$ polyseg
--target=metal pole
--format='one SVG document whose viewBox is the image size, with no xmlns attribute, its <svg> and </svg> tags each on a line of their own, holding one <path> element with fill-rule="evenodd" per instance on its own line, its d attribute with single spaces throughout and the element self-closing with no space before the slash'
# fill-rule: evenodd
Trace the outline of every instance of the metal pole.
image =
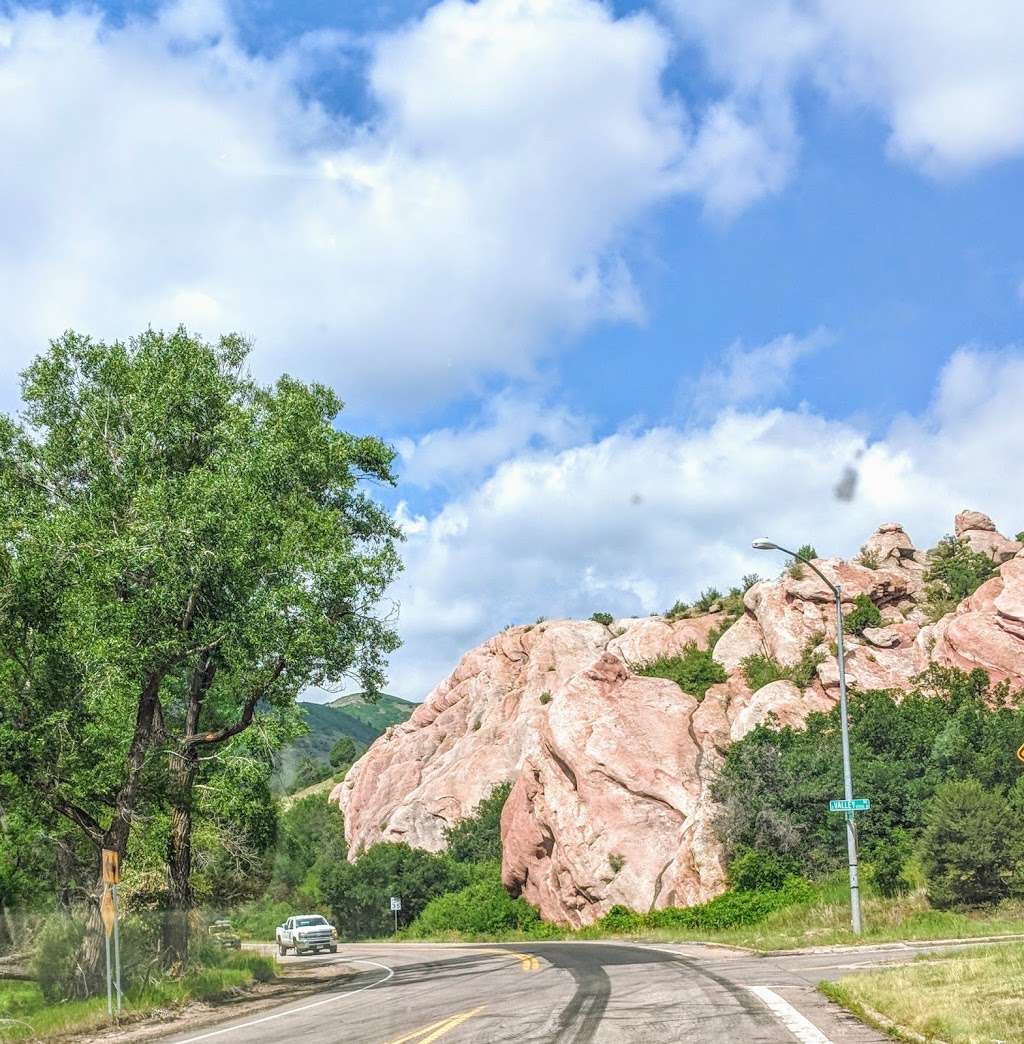
<svg viewBox="0 0 1024 1044">
<path fill-rule="evenodd" d="M 115 977 L 116 1006 L 119 1014 L 122 1009 L 121 964 L 119 940 L 119 906 L 118 889 L 115 884 L 112 888 L 112 893 L 114 912 L 114 955 Z"/>
<path fill-rule="evenodd" d="M 393 912 L 394 912 L 394 931 L 397 936 L 398 929 L 398 912 L 396 908 Z"/>
<path fill-rule="evenodd" d="M 110 936 L 105 932 L 106 981 L 107 993 L 107 1005 L 108 1015 L 112 1017 L 113 1013 L 112 992 L 111 957 L 110 946 Z"/>
<path fill-rule="evenodd" d="M 842 749 L 844 781 L 844 797 L 851 802 L 854 796 L 852 780 L 849 739 L 844 650 L 844 625 L 841 601 L 841 587 L 837 584 L 834 588 L 837 618 L 837 654 L 839 677 Z M 856 935 L 862 932 L 858 869 L 858 861 L 855 813 L 848 811 L 845 815 L 846 822 L 852 922 L 852 930 Z"/>
</svg>

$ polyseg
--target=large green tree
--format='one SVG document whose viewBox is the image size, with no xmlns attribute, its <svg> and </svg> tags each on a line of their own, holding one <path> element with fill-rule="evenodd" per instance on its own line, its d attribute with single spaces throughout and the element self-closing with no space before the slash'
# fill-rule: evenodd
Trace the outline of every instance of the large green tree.
<svg viewBox="0 0 1024 1044">
<path fill-rule="evenodd" d="M 281 377 L 271 388 L 258 385 L 244 370 L 248 346 L 235 336 L 210 345 L 180 329 L 169 335 L 150 331 L 127 343 L 104 344 L 70 332 L 55 343 L 24 374 L 21 417 L 0 419 L 0 639 L 0 758 L 20 787 L 32 788 L 55 812 L 77 825 L 96 847 L 125 852 L 133 821 L 146 801 L 169 807 L 167 947 L 178 958 L 187 947 L 195 784 L 207 761 L 220 757 L 239 734 L 253 729 L 272 747 L 295 730 L 295 698 L 304 687 L 354 677 L 369 694 L 380 690 L 384 658 L 399 642 L 377 604 L 398 569 L 398 528 L 365 486 L 391 482 L 392 451 L 377 438 L 353 436 L 333 427 L 343 404 L 329 388 Z"/>
</svg>

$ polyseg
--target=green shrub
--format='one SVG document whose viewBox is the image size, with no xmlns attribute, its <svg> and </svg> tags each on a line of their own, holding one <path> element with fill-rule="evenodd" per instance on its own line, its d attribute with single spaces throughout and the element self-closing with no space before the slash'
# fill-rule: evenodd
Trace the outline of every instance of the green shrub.
<svg viewBox="0 0 1024 1044">
<path fill-rule="evenodd" d="M 883 844 L 877 847 L 872 859 L 873 880 L 875 888 L 882 897 L 891 898 L 910 891 L 910 883 L 904 874 L 904 868 L 908 855 L 906 848 L 897 839 L 891 843 Z"/>
<path fill-rule="evenodd" d="M 722 599 L 723 595 L 718 589 L 711 587 L 701 592 L 693 607 L 698 615 L 708 613 L 714 605 Z"/>
<path fill-rule="evenodd" d="M 615 934 L 635 934 L 641 932 L 646 925 L 644 915 L 639 914 L 620 904 L 616 904 L 596 923 L 600 931 Z"/>
<path fill-rule="evenodd" d="M 444 893 L 458 890 L 468 883 L 468 870 L 445 854 L 430 853 L 404 844 L 382 842 L 371 846 L 354 863 L 342 862 L 325 869 L 321 883 L 322 890 L 333 910 L 334 922 L 343 938 L 354 938 L 390 934 L 392 930 L 392 916 L 389 910 L 389 896 L 399 896 L 403 902 L 398 923 L 408 925 L 421 913 L 429 901 Z"/>
<path fill-rule="evenodd" d="M 1014 540 L 1020 543 L 1024 543 L 1024 530 L 1015 535 Z"/>
<path fill-rule="evenodd" d="M 996 565 L 987 555 L 974 551 L 968 544 L 953 537 L 945 537 L 929 554 L 928 568 L 925 573 L 926 591 L 925 610 L 934 621 L 952 610 L 962 601 L 996 573 Z"/>
<path fill-rule="evenodd" d="M 751 690 L 755 692 L 766 685 L 787 677 L 786 671 L 778 661 L 765 654 L 751 654 L 741 660 L 740 668 Z"/>
<path fill-rule="evenodd" d="M 500 828 L 501 813 L 511 789 L 511 781 L 495 786 L 488 797 L 479 802 L 471 815 L 445 830 L 445 835 L 448 854 L 459 863 L 485 863 L 500 860 L 502 855 Z"/>
<path fill-rule="evenodd" d="M 813 634 L 807 641 L 796 664 L 786 667 L 766 654 L 751 654 L 741 661 L 740 668 L 752 690 L 756 691 L 766 685 L 779 680 L 790 680 L 802 690 L 808 687 L 814 681 L 818 665 L 822 662 L 823 654 L 816 651 L 824 636 L 820 634 Z"/>
<path fill-rule="evenodd" d="M 937 787 L 926 816 L 926 825 L 920 841 L 921 862 L 926 880 L 929 900 L 936 908 L 973 907 L 997 902 L 1009 896 L 1016 868 L 1013 864 L 1014 853 L 1007 840 L 1024 829 L 1024 822 L 1013 814 L 1004 794 L 1000 789 L 985 789 L 975 778 L 943 783 Z"/>
<path fill-rule="evenodd" d="M 973 777 L 985 787 L 1010 790 L 1023 771 L 1012 755 L 1024 735 L 1023 693 L 1011 694 L 1005 684 L 992 685 L 984 670 L 965 672 L 933 666 L 907 694 L 886 691 L 850 692 L 850 752 L 858 791 L 871 798 L 871 814 L 858 817 L 858 829 L 864 863 L 873 864 L 879 852 L 895 843 L 915 848 L 924 825 L 924 813 L 937 786 L 945 781 Z M 843 867 L 845 858 L 845 825 L 841 816 L 827 814 L 827 802 L 843 792 L 839 711 L 811 714 L 801 729 L 762 725 L 729 747 L 711 792 L 718 806 L 714 826 L 731 859 L 747 848 L 798 855 L 805 874 L 818 877 Z M 1024 790 L 1009 791 L 1024 805 Z M 1017 862 L 1024 868 L 1024 851 Z"/>
<path fill-rule="evenodd" d="M 615 906 L 597 922 L 598 931 L 616 934 L 636 934 L 655 929 L 685 929 L 701 931 L 719 931 L 748 926 L 762 921 L 777 910 L 800 903 L 809 902 L 814 896 L 813 888 L 804 880 L 790 876 L 780 888 L 768 891 L 729 891 L 704 904 L 683 908 L 669 908 L 640 914 L 620 905 Z"/>
<path fill-rule="evenodd" d="M 862 547 L 858 556 L 858 560 L 861 565 L 867 568 L 874 570 L 878 569 L 880 564 L 877 552 L 874 550 L 866 547 Z"/>
<path fill-rule="evenodd" d="M 551 702 L 552 698 L 552 694 L 548 691 L 543 691 L 539 697 L 539 701 L 542 705 L 546 705 Z"/>
<path fill-rule="evenodd" d="M 678 619 L 687 617 L 690 613 L 691 609 L 689 603 L 678 599 L 665 613 L 664 615 L 670 622 Z"/>
<path fill-rule="evenodd" d="M 787 569 L 788 575 L 794 579 L 802 579 L 805 574 L 804 564 L 800 560 L 801 558 L 813 560 L 819 558 L 816 550 L 812 545 L 806 544 L 797 549 L 797 554 L 799 557 L 791 559 Z"/>
<path fill-rule="evenodd" d="M 85 922 L 83 918 L 61 915 L 56 915 L 48 919 L 36 939 L 32 968 L 45 1001 L 56 1003 L 87 992 L 87 984 L 79 981 L 81 973 L 78 956 L 85 934 Z"/>
<path fill-rule="evenodd" d="M 774 851 L 744 847 L 733 856 L 729 866 L 729 878 L 731 886 L 738 891 L 771 891 L 783 888 L 790 877 L 798 876 L 801 866 L 799 859 L 795 855 Z"/>
<path fill-rule="evenodd" d="M 868 595 L 861 593 L 856 596 L 853 607 L 843 616 L 843 627 L 845 632 L 861 636 L 866 628 L 874 628 L 882 625 L 882 617 L 880 611 Z"/>
<path fill-rule="evenodd" d="M 512 898 L 501 885 L 499 865 L 493 863 L 479 879 L 459 890 L 438 896 L 430 901 L 408 931 L 409 936 L 415 938 L 431 937 L 451 933 L 473 936 L 501 936 L 513 933 L 542 935 L 551 930 L 544 924 L 535 908 L 521 898 Z"/>
<path fill-rule="evenodd" d="M 605 626 L 610 626 L 613 622 L 614 618 L 610 613 L 604 612 L 596 612 L 591 615 L 591 620 Z"/>
<path fill-rule="evenodd" d="M 747 574 L 742 577 L 740 586 L 744 594 L 752 587 L 763 579 L 758 574 L 755 573 L 751 574 Z"/>
<path fill-rule="evenodd" d="M 695 643 L 688 643 L 680 654 L 673 656 L 663 656 L 644 664 L 634 667 L 634 672 L 640 676 L 665 678 L 674 682 L 683 690 L 699 700 L 703 699 L 708 689 L 713 685 L 727 680 L 727 675 L 723 667 L 713 659 L 711 649 L 700 650 Z"/>
</svg>

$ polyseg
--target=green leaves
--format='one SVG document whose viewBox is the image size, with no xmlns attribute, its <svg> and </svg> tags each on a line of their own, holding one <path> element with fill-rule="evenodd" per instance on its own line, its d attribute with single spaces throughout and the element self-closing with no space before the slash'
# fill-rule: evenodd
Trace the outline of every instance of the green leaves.
<svg viewBox="0 0 1024 1044">
<path fill-rule="evenodd" d="M 398 527 L 367 485 L 392 483 L 393 451 L 380 440 L 335 429 L 341 401 L 331 389 L 282 376 L 273 387 L 260 387 L 244 370 L 249 346 L 233 334 L 210 345 L 181 328 L 169 334 L 149 331 L 126 343 L 103 343 L 71 332 L 54 342 L 23 375 L 24 414 L 0 422 L 0 756 L 11 771 L 0 788 L 35 788 L 66 816 L 71 806 L 106 831 L 119 815 L 126 827 L 144 807 L 161 808 L 167 800 L 168 757 L 194 746 L 201 748 L 198 815 L 240 823 L 256 847 L 268 845 L 274 829 L 248 809 L 210 801 L 220 773 L 258 762 L 260 789 L 272 749 L 296 733 L 295 699 L 304 687 L 355 679 L 370 693 L 382 686 L 386 657 L 399 639 L 378 603 L 400 567 Z M 237 750 L 231 737 L 250 728 L 259 735 L 258 749 Z"/>
</svg>

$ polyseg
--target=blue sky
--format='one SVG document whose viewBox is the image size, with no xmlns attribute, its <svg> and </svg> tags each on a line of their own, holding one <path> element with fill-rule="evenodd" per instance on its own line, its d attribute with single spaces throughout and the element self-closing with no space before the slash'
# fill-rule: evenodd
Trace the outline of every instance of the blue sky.
<svg viewBox="0 0 1024 1044">
<path fill-rule="evenodd" d="M 1016 2 L 843 4 L 828 0 L 682 0 L 610 5 L 591 0 L 329 2 L 22 4 L 0 0 L 0 274 L 6 331 L 0 400 L 15 405 L 17 368 L 68 325 L 110 338 L 181 321 L 209 336 L 235 328 L 254 338 L 253 368 L 267 379 L 284 369 L 334 384 L 350 405 L 343 424 L 384 434 L 399 447 L 401 481 L 390 501 L 408 530 L 406 575 L 394 593 L 406 646 L 394 661 L 394 690 L 421 699 L 463 651 L 506 623 L 545 615 L 650 612 L 763 564 L 747 546 L 757 532 L 850 554 L 878 523 L 896 516 L 924 546 L 943 534 L 960 507 L 987 509 L 1006 532 L 1024 529 L 1019 491 L 1024 302 L 1024 14 Z M 862 473 L 854 503 L 836 502 L 831 486 L 850 462 Z"/>
</svg>

